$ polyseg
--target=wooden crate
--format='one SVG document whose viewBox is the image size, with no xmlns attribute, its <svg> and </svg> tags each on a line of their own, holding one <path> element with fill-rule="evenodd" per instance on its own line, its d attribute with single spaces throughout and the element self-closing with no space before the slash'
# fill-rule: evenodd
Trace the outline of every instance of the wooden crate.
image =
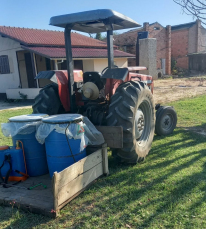
<svg viewBox="0 0 206 229">
<path fill-rule="evenodd" d="M 55 172 L 52 180 L 48 175 L 37 177 L 31 177 L 25 181 L 17 185 L 16 187 L 4 188 L 0 185 L 0 204 L 14 206 L 34 213 L 38 213 L 43 214 L 49 216 L 56 217 L 61 209 L 68 203 L 82 192 L 90 185 L 100 176 L 109 174 L 108 165 L 107 149 L 107 145 L 105 142 L 99 149 L 92 153 L 88 156 L 77 162 L 72 165 L 59 173 Z M 32 190 L 22 189 L 27 188 L 39 183 L 41 182 L 48 187 L 45 189 L 41 186 Z"/>
<path fill-rule="evenodd" d="M 105 143 L 102 147 L 93 153 L 81 160 L 72 165 L 59 173 L 55 172 L 53 178 L 53 187 L 54 209 L 57 216 L 59 211 L 63 207 L 82 192 L 95 180 L 99 177 L 103 175 L 108 175 L 109 173 L 108 167 L 107 144 Z"/>
<path fill-rule="evenodd" d="M 59 173 L 55 172 L 52 181 L 48 174 L 43 176 L 37 177 L 31 177 L 25 181 L 19 184 L 15 187 L 7 188 L 3 188 L 0 184 L 0 204 L 13 206 L 33 212 L 55 217 L 58 216 L 59 211 L 68 203 L 82 192 L 90 185 L 100 176 L 109 174 L 108 165 L 107 146 L 113 148 L 122 148 L 123 140 L 123 132 L 122 127 L 114 127 L 102 126 L 96 128 L 103 134 L 106 143 L 100 146 L 87 147 L 87 151 L 91 154 L 90 155 L 75 163 L 69 167 Z M 45 189 L 41 186 L 33 190 L 21 189 L 24 187 L 28 188 L 41 182 L 48 187 Z"/>
</svg>

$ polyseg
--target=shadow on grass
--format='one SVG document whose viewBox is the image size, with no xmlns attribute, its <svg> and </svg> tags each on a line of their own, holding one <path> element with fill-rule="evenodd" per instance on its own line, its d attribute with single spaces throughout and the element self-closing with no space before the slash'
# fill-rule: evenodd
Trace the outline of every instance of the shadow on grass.
<svg viewBox="0 0 206 229">
<path fill-rule="evenodd" d="M 51 218 L 35 214 L 29 213 L 31 212 L 26 213 L 26 212 L 21 210 L 17 208 L 13 208 L 12 210 L 12 206 L 1 206 L 0 204 L 0 228 L 4 229 L 19 228 L 24 229 L 36 227 L 41 224 L 45 224 L 51 220 Z"/>
<path fill-rule="evenodd" d="M 33 214 L 21 212 L 22 216 L 10 225 L 14 228 L 43 228 L 47 226 L 51 227 L 82 228 L 118 228 L 123 227 L 127 224 L 134 228 L 159 228 L 159 223 L 162 222 L 164 226 L 172 227 L 181 220 L 186 228 L 192 228 L 200 226 L 194 219 L 189 221 L 185 221 L 180 217 L 189 211 L 189 215 L 195 215 L 200 210 L 193 210 L 199 208 L 202 203 L 206 201 L 206 195 L 204 194 L 199 198 L 195 198 L 189 205 L 185 198 L 191 199 L 195 189 L 197 188 L 199 192 L 206 190 L 206 184 L 202 181 L 206 181 L 206 149 L 205 138 L 193 133 L 179 129 L 177 129 L 172 136 L 164 137 L 155 136 L 151 152 L 144 162 L 136 165 L 117 164 L 115 160 L 110 156 L 109 161 L 110 176 L 101 178 L 89 189 L 75 199 L 61 210 L 61 217 L 55 220 Z M 6 215 L 1 219 L 6 222 L 11 217 Z M 167 219 L 167 224 L 163 221 Z"/>
<path fill-rule="evenodd" d="M 93 187 L 80 196 L 81 199 L 74 200 L 71 207 L 67 207 L 62 210 L 62 216 L 61 220 L 64 224 L 66 215 L 74 220 L 73 226 L 76 228 L 81 228 L 86 227 L 87 220 L 93 226 L 97 225 L 102 228 L 113 227 L 120 227 L 129 224 L 135 228 L 144 228 L 149 227 L 166 212 L 178 211 L 178 204 L 185 196 L 190 195 L 193 190 L 202 180 L 206 180 L 206 168 L 199 163 L 206 160 L 206 145 L 204 145 L 205 139 L 195 134 L 179 129 L 171 136 L 161 138 L 156 136 L 154 142 L 151 152 L 144 163 L 133 166 L 116 164 L 112 157 L 109 158 L 110 176 L 99 180 Z M 146 217 L 142 217 L 142 213 L 145 209 L 152 210 L 152 214 Z M 199 204 L 206 200 L 205 194 L 201 199 L 193 204 L 196 208 Z M 77 212 L 83 214 L 83 217 L 79 216 L 77 222 L 75 219 Z M 171 212 L 170 224 L 174 223 L 171 219 L 175 216 Z M 73 215 L 67 213 L 74 208 Z M 191 173 L 185 172 L 191 167 Z M 187 210 L 194 209 L 191 205 Z M 164 144 L 157 144 L 158 140 Z M 199 169 L 195 171 L 197 164 Z M 190 228 L 193 224 L 190 221 Z M 206 188 L 205 184 L 203 188 Z M 94 221 L 91 220 L 93 217 Z"/>
</svg>

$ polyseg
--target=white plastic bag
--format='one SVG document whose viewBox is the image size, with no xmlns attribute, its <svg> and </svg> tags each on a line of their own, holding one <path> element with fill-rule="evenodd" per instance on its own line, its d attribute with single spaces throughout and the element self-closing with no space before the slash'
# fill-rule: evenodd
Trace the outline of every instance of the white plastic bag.
<svg viewBox="0 0 206 229">
<path fill-rule="evenodd" d="M 83 117 L 83 121 L 85 125 L 84 127 L 85 131 L 85 134 L 88 139 L 89 143 L 89 145 L 100 145 L 104 143 L 105 141 L 103 136 L 101 132 L 99 132 L 87 117 Z"/>
<path fill-rule="evenodd" d="M 39 121 L 37 122 L 14 122 L 2 123 L 1 125 L 1 129 L 4 136 L 8 137 L 12 137 L 18 134 L 24 134 L 22 135 L 30 134 L 36 131 L 41 122 Z"/>
<path fill-rule="evenodd" d="M 83 122 L 67 124 L 58 124 L 42 123 L 38 128 L 36 134 L 36 139 L 37 139 L 39 143 L 44 144 L 45 140 L 53 130 L 61 134 L 66 134 L 69 139 L 81 139 L 80 150 L 81 151 L 88 145 L 99 145 L 104 143 L 104 139 L 102 134 L 99 132 L 89 120 L 88 118 L 84 117 Z"/>
</svg>

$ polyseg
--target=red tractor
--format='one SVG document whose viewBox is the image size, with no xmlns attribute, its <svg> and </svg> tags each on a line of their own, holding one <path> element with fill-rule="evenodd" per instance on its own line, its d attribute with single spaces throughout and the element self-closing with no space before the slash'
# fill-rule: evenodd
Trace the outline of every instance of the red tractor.
<svg viewBox="0 0 206 229">
<path fill-rule="evenodd" d="M 113 30 L 127 29 L 141 26 L 137 22 L 121 14 L 111 10 L 95 10 L 58 16 L 50 18 L 50 24 L 56 26 L 65 28 L 65 37 L 67 70 L 63 71 L 50 71 L 40 72 L 35 79 L 45 78 L 50 79 L 53 83 L 43 88 L 35 99 L 33 110 L 34 113 L 46 113 L 50 115 L 65 113 L 79 113 L 87 116 L 94 125 L 99 126 L 121 126 L 123 129 L 123 148 L 118 150 L 117 155 L 124 161 L 130 163 L 135 163 L 143 160 L 151 148 L 155 130 L 160 135 L 172 133 L 176 125 L 177 119 L 176 113 L 172 107 L 166 107 L 156 106 L 157 110 L 157 114 L 155 115 L 155 108 L 153 97 L 153 80 L 152 76 L 135 73 L 138 71 L 145 70 L 147 67 L 135 67 L 119 68 L 114 65 L 113 36 Z M 96 72 L 84 72 L 77 70 L 73 70 L 72 50 L 71 41 L 71 30 L 89 33 L 107 32 L 108 67 L 103 69 L 102 73 Z M 157 115 L 158 122 L 155 123 L 155 116 Z"/>
</svg>

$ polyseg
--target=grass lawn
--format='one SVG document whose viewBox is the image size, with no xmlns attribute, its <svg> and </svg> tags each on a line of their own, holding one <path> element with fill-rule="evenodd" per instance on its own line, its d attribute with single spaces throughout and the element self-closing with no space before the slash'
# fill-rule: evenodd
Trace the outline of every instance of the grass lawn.
<svg viewBox="0 0 206 229">
<path fill-rule="evenodd" d="M 206 95 L 194 98 L 180 101 L 172 103 L 178 114 L 178 126 L 173 135 L 166 137 L 161 137 L 155 136 L 151 151 L 144 162 L 133 166 L 117 164 L 109 153 L 109 163 L 110 175 L 100 179 L 91 187 L 61 210 L 61 216 L 55 220 L 39 215 L 24 212 L 14 208 L 0 206 L 0 228 L 104 228 L 158 228 L 206 228 L 206 136 L 199 135 L 193 132 L 185 130 L 185 127 L 206 127 Z M 5 122 L 7 118 L 18 114 L 29 113 L 30 109 L 7 112 L 0 112 L 0 122 Z M 9 142 L 0 134 L 1 145 Z"/>
</svg>

